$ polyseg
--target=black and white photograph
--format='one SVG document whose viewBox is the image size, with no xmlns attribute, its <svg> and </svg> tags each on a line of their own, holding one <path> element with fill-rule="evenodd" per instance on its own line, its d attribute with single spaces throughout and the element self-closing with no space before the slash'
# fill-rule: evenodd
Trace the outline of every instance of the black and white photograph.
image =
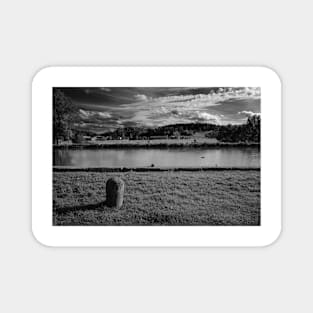
<svg viewBox="0 0 313 313">
<path fill-rule="evenodd" d="M 63 313 L 232 313 L 313 312 L 311 284 L 313 280 L 312 225 L 312 130 L 313 106 L 310 97 L 313 63 L 312 28 L 312 1 L 168 1 L 48 1 L 31 0 L 27 1 L 0 1 L 1 43 L 1 179 L 1 291 L 0 312 Z"/>
<path fill-rule="evenodd" d="M 60 87 L 56 86 L 52 88 L 53 118 L 53 206 L 52 219 L 53 226 L 260 226 L 262 222 L 261 199 L 261 113 L 262 91 L 259 86 L 156 87 Z"/>
</svg>

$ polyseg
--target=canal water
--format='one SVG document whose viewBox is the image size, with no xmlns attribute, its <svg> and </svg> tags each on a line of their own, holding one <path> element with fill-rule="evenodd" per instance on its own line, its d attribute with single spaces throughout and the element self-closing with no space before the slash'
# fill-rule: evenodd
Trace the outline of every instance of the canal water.
<svg viewBox="0 0 313 313">
<path fill-rule="evenodd" d="M 260 167 L 260 149 L 256 147 L 215 147 L 213 148 L 171 148 L 167 149 L 153 148 L 122 148 L 114 149 L 110 148 L 106 149 L 54 149 L 53 165 L 58 166 L 93 167 L 148 167 L 153 164 L 156 167 Z"/>
</svg>

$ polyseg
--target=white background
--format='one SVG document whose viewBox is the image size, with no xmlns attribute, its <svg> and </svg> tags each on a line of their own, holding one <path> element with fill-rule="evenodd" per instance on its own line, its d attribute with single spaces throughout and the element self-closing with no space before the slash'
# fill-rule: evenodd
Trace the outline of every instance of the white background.
<svg viewBox="0 0 313 313">
<path fill-rule="evenodd" d="M 111 246 L 115 247 L 144 246 L 175 247 L 180 246 L 197 247 L 212 246 L 265 246 L 274 242 L 278 237 L 281 231 L 281 82 L 278 76 L 274 71 L 264 67 L 47 67 L 37 73 L 32 85 L 32 231 L 37 240 L 45 245 L 57 247 L 64 246 Z M 108 227 L 87 226 L 57 227 L 53 226 L 51 221 L 52 203 L 52 109 L 52 86 L 139 86 L 143 87 L 160 86 L 166 87 L 181 86 L 197 87 L 206 86 L 257 86 L 261 89 L 262 113 L 261 146 L 262 151 L 261 164 L 261 224 L 258 228 L 254 226 L 218 227 L 188 226 L 182 227 L 169 226 L 123 227 Z"/>
<path fill-rule="evenodd" d="M 312 9 L 309 1 L 186 1 L 76 1 L 11 1 L 0 3 L 0 24 L 1 52 L 0 66 L 1 100 L 1 155 L 0 282 L 0 311 L 7 312 L 256 312 L 311 312 L 313 307 L 311 297 L 313 216 L 312 193 L 312 101 L 310 96 L 312 83 Z M 283 233 L 275 244 L 266 248 L 172 248 L 162 249 L 46 248 L 35 242 L 31 232 L 31 79 L 37 70 L 48 65 L 266 65 L 275 69 L 283 79 L 283 129 L 284 133 L 283 164 Z"/>
</svg>

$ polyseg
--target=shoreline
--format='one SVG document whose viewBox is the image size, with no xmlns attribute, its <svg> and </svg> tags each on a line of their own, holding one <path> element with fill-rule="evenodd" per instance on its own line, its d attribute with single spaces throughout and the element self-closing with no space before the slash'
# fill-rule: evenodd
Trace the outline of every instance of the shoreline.
<svg viewBox="0 0 313 313">
<path fill-rule="evenodd" d="M 183 171 L 190 172 L 213 171 L 259 171 L 262 169 L 259 167 L 179 167 L 175 168 L 171 167 L 136 167 L 132 168 L 126 167 L 82 167 L 60 166 L 53 166 L 53 172 L 176 172 Z"/>
<path fill-rule="evenodd" d="M 197 142 L 185 142 L 187 141 L 179 142 L 146 142 L 139 142 L 126 141 L 122 142 L 118 142 L 110 143 L 112 142 L 103 143 L 81 144 L 71 144 L 53 145 L 53 149 L 57 150 L 60 149 L 109 149 L 116 148 L 114 149 L 123 148 L 176 148 L 190 148 L 188 147 L 197 148 L 228 148 L 239 147 L 246 148 L 256 147 L 260 148 L 260 143 L 240 143 L 208 142 L 203 141 Z"/>
</svg>

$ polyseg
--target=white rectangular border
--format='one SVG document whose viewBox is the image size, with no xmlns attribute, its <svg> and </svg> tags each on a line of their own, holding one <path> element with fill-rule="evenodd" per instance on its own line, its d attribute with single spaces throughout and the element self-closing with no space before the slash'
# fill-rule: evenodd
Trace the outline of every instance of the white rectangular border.
<svg viewBox="0 0 313 313">
<path fill-rule="evenodd" d="M 281 83 L 277 74 L 271 69 L 264 67 L 50 67 L 40 70 L 34 77 L 32 85 L 32 228 L 35 238 L 45 246 L 163 246 L 265 246 L 274 242 L 278 237 L 281 231 Z M 222 86 L 243 87 L 261 87 L 261 110 L 262 114 L 261 145 L 261 226 L 127 226 L 52 226 L 52 87 L 186 87 L 218 87 Z"/>
</svg>

